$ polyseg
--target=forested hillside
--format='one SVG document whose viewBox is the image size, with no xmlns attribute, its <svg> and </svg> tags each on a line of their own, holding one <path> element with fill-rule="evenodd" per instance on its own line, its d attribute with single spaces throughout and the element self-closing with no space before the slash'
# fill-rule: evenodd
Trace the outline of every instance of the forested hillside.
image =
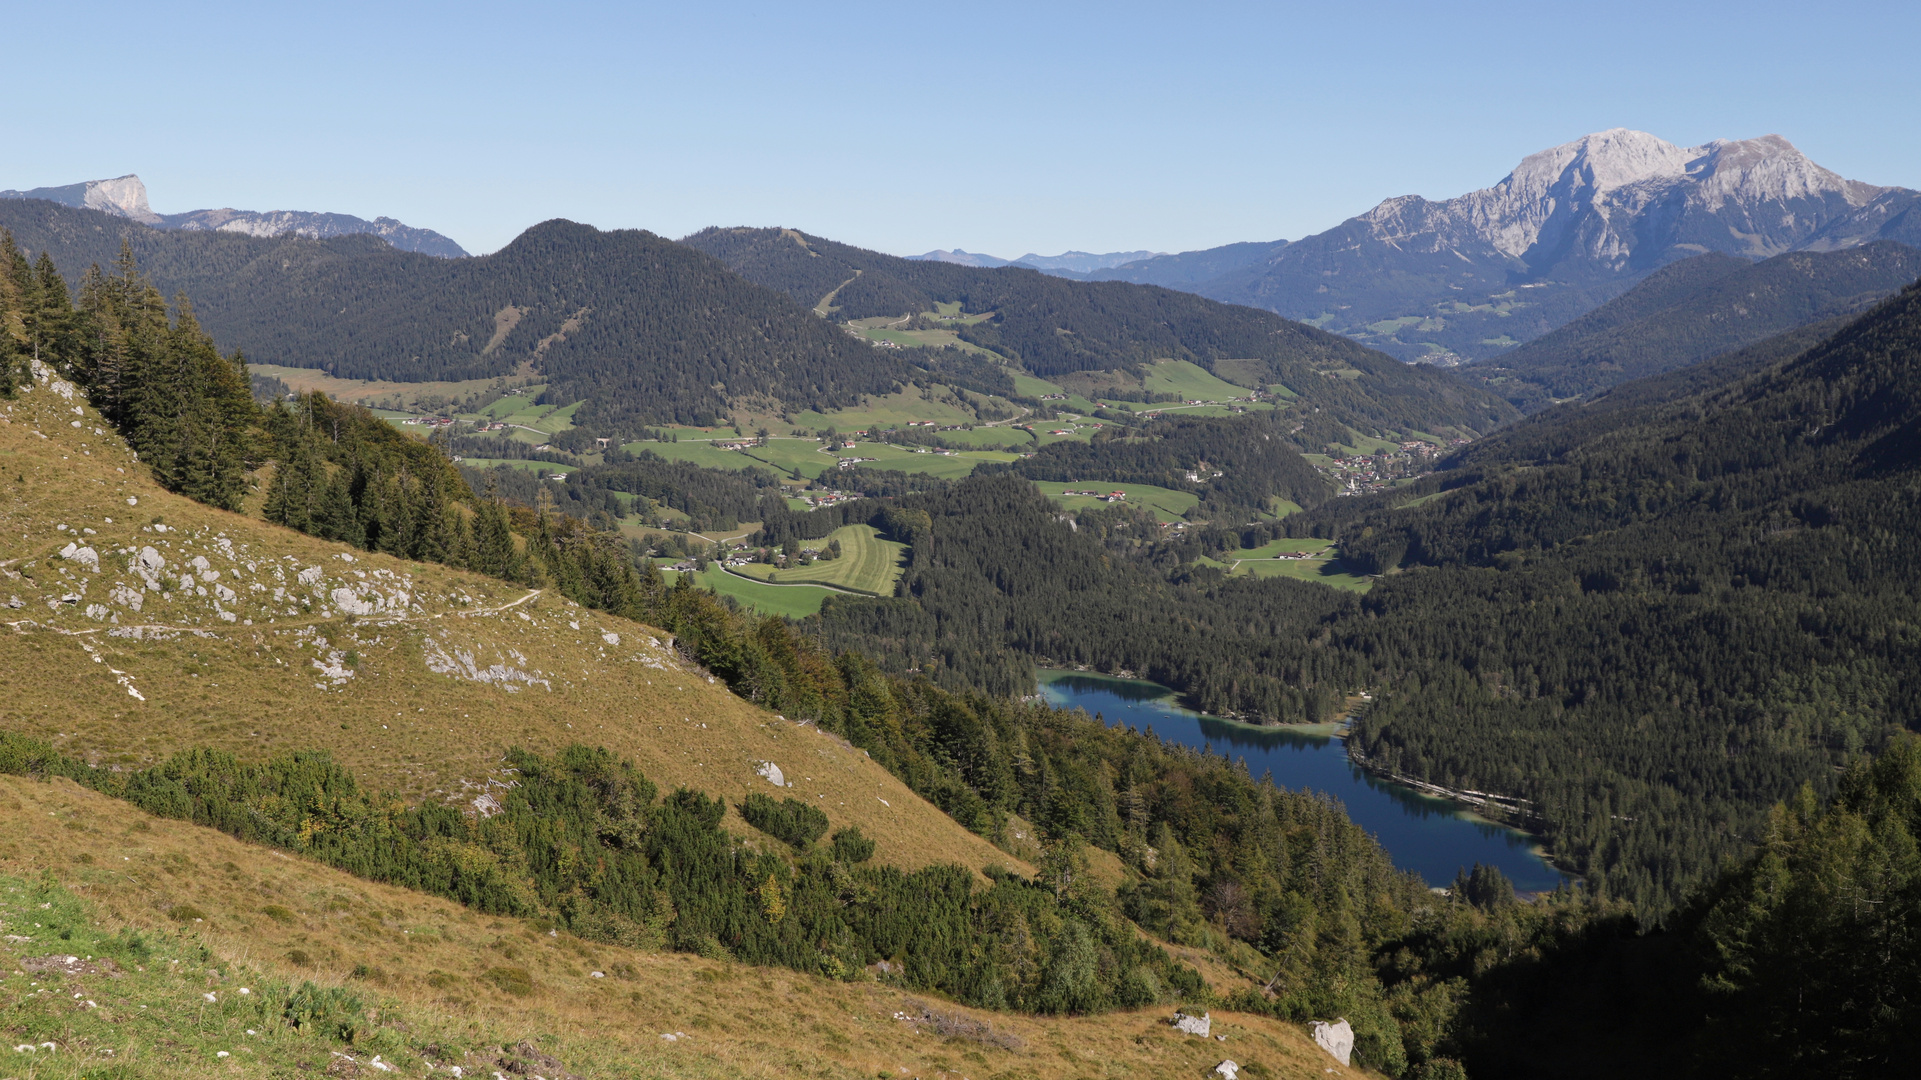
<svg viewBox="0 0 1921 1080">
<path fill-rule="evenodd" d="M 1554 849 L 1585 866 L 1591 883 L 1659 908 L 1678 898 L 1689 880 L 1757 838 L 1763 809 L 1807 784 L 1828 792 L 1836 770 L 1881 747 L 1921 710 L 1914 666 L 1917 492 L 1921 287 L 1912 287 L 1796 359 L 1719 389 L 1589 416 L 1579 407 L 1463 454 L 1454 469 L 1425 483 L 1440 493 L 1408 509 L 1331 504 L 1293 526 L 1340 536 L 1347 558 L 1388 574 L 1363 601 L 1365 616 L 1334 628 L 1336 651 L 1377 658 L 1377 703 L 1361 720 L 1358 748 L 1378 764 L 1450 786 L 1497 791 L 1532 800 Z"/>
<path fill-rule="evenodd" d="M 397 250 L 375 238 L 356 236 L 317 241 L 294 236 L 265 239 L 218 232 L 161 232 L 111 215 L 34 200 L 3 200 L 0 221 L 28 251 L 47 252 L 66 277 L 76 281 L 90 265 L 111 266 L 125 244 L 162 295 L 189 294 L 202 325 L 224 346 L 260 362 L 319 368 L 346 379 L 463 380 L 537 371 L 548 380 L 551 400 L 582 403 L 575 426 L 627 433 L 646 423 L 710 423 L 740 403 L 827 409 L 853 404 L 863 394 L 888 393 L 913 370 L 897 354 L 859 342 L 693 250 L 636 229 L 606 232 L 561 220 L 538 225 L 492 256 L 451 260 Z"/>
<path fill-rule="evenodd" d="M 1921 276 L 1921 251 L 1893 241 L 1880 241 L 1859 247 L 1820 253 L 1794 252 L 1751 264 L 1737 257 L 1712 252 L 1663 267 L 1617 299 L 1523 346 L 1461 370 L 1466 378 L 1484 383 L 1526 410 L 1692 364 L 1801 326 L 1857 314 Z"/>
<path fill-rule="evenodd" d="M 994 318 L 956 328 L 962 339 L 1005 356 L 1044 378 L 1082 371 L 1115 369 L 1160 359 L 1188 360 L 1213 370 L 1217 360 L 1263 361 L 1260 384 L 1283 384 L 1306 403 L 1362 430 L 1488 430 L 1514 415 L 1498 396 L 1463 384 L 1442 372 L 1406 365 L 1348 340 L 1263 311 L 1230 305 L 1163 288 L 1118 282 L 1078 282 L 1014 267 L 990 269 L 897 258 L 789 230 L 710 228 L 681 241 L 711 254 L 749 279 L 811 306 L 825 302 L 838 320 L 932 312 L 937 303 L 959 303 L 961 311 Z"/>
</svg>

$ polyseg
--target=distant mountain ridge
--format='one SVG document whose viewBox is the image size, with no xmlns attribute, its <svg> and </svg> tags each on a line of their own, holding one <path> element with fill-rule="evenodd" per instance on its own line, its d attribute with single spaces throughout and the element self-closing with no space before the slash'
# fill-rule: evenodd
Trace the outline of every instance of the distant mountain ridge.
<svg viewBox="0 0 1921 1080">
<path fill-rule="evenodd" d="M 1245 244 L 1163 257 L 1095 272 L 1089 277 L 1159 284 L 1272 311 L 1350 336 L 1401 358 L 1449 364 L 1490 357 L 1547 332 L 1608 301 L 1660 266 L 1709 251 L 1761 260 L 1791 251 L 1830 251 L 1882 240 L 1921 245 L 1921 192 L 1849 180 L 1814 163 L 1780 135 L 1680 147 L 1643 132 L 1613 128 L 1529 156 L 1496 186 L 1438 202 L 1411 195 L 1392 198 L 1326 232 L 1289 244 Z M 1218 272 L 1199 279 L 1196 268 Z"/>
<path fill-rule="evenodd" d="M 1886 240 L 1856 247 L 1824 252 L 1794 251 L 1752 264 L 1737 256 L 1709 253 L 1663 267 L 1614 300 L 1529 343 L 1494 358 L 1459 369 L 1464 378 L 1485 383 L 1527 412 L 1556 400 L 1588 395 L 1632 380 L 1675 370 L 1805 326 L 1859 313 L 1921 278 L 1921 250 Z"/>
<path fill-rule="evenodd" d="M 993 256 L 959 250 L 938 249 L 918 256 L 906 256 L 909 260 L 943 262 L 979 268 L 994 268 L 1013 265 L 1035 269 L 1061 276 L 1076 277 L 1113 267 L 1157 258 L 1166 254 L 1143 250 L 1098 254 L 1071 250 L 1056 256 L 1044 256 L 1031 252 L 1013 260 L 1004 260 Z"/>
<path fill-rule="evenodd" d="M 43 199 L 64 205 L 111 213 L 155 228 L 194 231 L 225 231 L 265 238 L 290 234 L 316 239 L 359 234 L 376 235 L 398 249 L 449 258 L 466 257 L 468 253 L 455 241 L 432 230 L 413 227 L 386 216 L 371 221 L 351 215 L 321 212 L 281 210 L 262 212 L 221 208 L 162 215 L 152 211 L 144 183 L 136 174 L 54 187 L 0 191 L 0 199 Z"/>
</svg>

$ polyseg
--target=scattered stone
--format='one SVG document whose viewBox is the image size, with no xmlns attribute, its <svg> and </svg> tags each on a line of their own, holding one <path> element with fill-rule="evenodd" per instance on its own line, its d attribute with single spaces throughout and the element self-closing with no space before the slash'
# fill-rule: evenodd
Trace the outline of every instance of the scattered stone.
<svg viewBox="0 0 1921 1080">
<path fill-rule="evenodd" d="M 777 787 L 784 787 L 786 783 L 781 769 L 775 764 L 771 762 L 759 762 L 756 766 L 755 773 Z"/>
<path fill-rule="evenodd" d="M 1182 1012 L 1177 1012 L 1171 1022 L 1176 1029 L 1186 1034 L 1195 1035 L 1205 1038 L 1209 1036 L 1211 1031 L 1211 1015 L 1205 1012 L 1198 1017 L 1192 1016 Z"/>
<path fill-rule="evenodd" d="M 1310 1026 L 1311 1033 L 1316 1043 L 1334 1057 L 1344 1066 L 1349 1065 L 1354 1043 L 1354 1033 L 1348 1021 L 1343 1018 L 1334 1023 L 1315 1021 Z"/>
<path fill-rule="evenodd" d="M 1232 1060 L 1224 1060 L 1215 1066 L 1214 1073 L 1226 1080 L 1237 1080 L 1238 1073 L 1241 1066 Z"/>
<path fill-rule="evenodd" d="M 121 972 L 117 965 L 110 959 L 102 958 L 96 961 L 83 960 L 73 955 L 54 954 L 35 958 L 30 958 L 19 961 L 21 969 L 29 973 L 41 974 L 56 973 L 70 975 L 95 974 L 105 974 L 117 978 Z"/>
</svg>

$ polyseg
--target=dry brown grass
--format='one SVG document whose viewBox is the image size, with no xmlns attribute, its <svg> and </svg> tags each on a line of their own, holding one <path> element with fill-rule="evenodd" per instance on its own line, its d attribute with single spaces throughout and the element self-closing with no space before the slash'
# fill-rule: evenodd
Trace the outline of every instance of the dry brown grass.
<svg viewBox="0 0 1921 1080">
<path fill-rule="evenodd" d="M 447 901 L 359 880 L 321 865 L 237 841 L 212 830 L 148 816 L 129 805 L 66 782 L 0 777 L 0 872 L 34 878 L 45 872 L 89 900 L 109 925 L 179 930 L 167 913 L 183 904 L 199 910 L 206 921 L 188 926 L 219 958 L 285 978 L 358 985 L 426 1031 L 460 1030 L 500 1046 L 532 1038 L 582 1077 L 881 1077 L 1052 1078 L 1203 1077 L 1223 1058 L 1255 1063 L 1279 1077 L 1362 1076 L 1323 1054 L 1298 1027 L 1257 1017 L 1216 1012 L 1215 1031 L 1229 1036 L 1225 1043 L 1175 1034 L 1158 1011 L 1075 1018 L 1014 1017 L 960 1007 L 872 982 L 843 983 L 677 954 L 647 954 L 540 932 L 527 922 L 481 915 Z M 524 997 L 504 991 L 485 976 L 498 967 L 525 969 L 533 985 Z M 664 1043 L 667 1032 L 686 1032 L 691 1038 Z"/>
<path fill-rule="evenodd" d="M 0 602 L 21 598 L 0 629 L 0 724 L 105 767 L 146 766 L 184 748 L 202 745 L 258 761 L 281 749 L 327 749 L 365 784 L 410 798 L 469 799 L 499 770 L 503 751 L 516 744 L 547 753 L 572 741 L 604 746 L 631 760 L 664 789 L 688 785 L 735 801 L 765 783 L 754 771 L 761 760 L 779 764 L 796 796 L 823 808 L 836 828 L 855 824 L 878 842 L 880 858 L 911 868 L 934 863 L 1028 865 L 959 827 L 856 749 L 818 729 L 757 709 L 659 643 L 661 632 L 486 577 L 362 552 L 168 494 L 154 485 L 89 407 L 80 415 L 41 388 L 0 419 Z M 363 617 L 341 616 L 324 602 L 289 616 L 298 603 L 272 602 L 274 588 L 293 600 L 302 567 L 325 573 L 320 586 L 298 589 L 308 600 L 339 587 L 405 589 L 410 607 Z M 169 594 L 146 593 L 139 614 L 110 598 L 116 584 L 142 589 L 123 552 L 151 546 L 167 559 Z M 428 657 L 466 652 L 480 669 L 499 663 L 542 680 L 512 689 L 430 670 Z M 187 594 L 175 579 L 192 557 L 205 557 L 238 599 L 221 605 L 236 621 L 222 621 L 214 597 Z M 100 554 L 98 574 L 56 556 L 75 534 Z M 352 678 L 330 679 L 313 665 L 334 664 L 354 663 Z M 175 632 L 121 637 L 135 625 L 177 628 Z M 110 610 L 117 624 L 87 617 L 95 604 Z"/>
</svg>

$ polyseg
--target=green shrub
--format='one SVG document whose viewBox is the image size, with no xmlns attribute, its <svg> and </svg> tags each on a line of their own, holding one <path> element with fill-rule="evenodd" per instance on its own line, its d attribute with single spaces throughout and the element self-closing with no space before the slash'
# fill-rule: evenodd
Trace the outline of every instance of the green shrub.
<svg viewBox="0 0 1921 1080">
<path fill-rule="evenodd" d="M 777 803 L 769 796 L 756 792 L 747 795 L 738 806 L 741 816 L 752 826 L 798 849 L 806 848 L 826 833 L 829 823 L 825 812 L 790 797 Z"/>
<path fill-rule="evenodd" d="M 484 972 L 483 978 L 504 992 L 514 996 L 526 996 L 533 991 L 534 985 L 530 975 L 526 969 L 515 967 L 493 967 Z"/>
<path fill-rule="evenodd" d="M 832 837 L 832 853 L 835 860 L 850 863 L 859 863 L 867 861 L 874 855 L 876 848 L 875 841 L 865 837 L 857 826 L 851 826 L 835 832 Z"/>
<path fill-rule="evenodd" d="M 311 982 L 304 982 L 290 996 L 283 1008 L 283 1016 L 294 1030 L 351 1044 L 357 1036 L 364 1018 L 364 1008 L 360 998 L 349 990 L 336 987 L 320 987 Z"/>
<path fill-rule="evenodd" d="M 179 904 L 170 908 L 167 913 L 170 918 L 180 922 L 205 921 L 206 915 L 202 910 L 190 904 Z"/>
<path fill-rule="evenodd" d="M 284 906 L 271 904 L 263 907 L 260 912 L 273 921 L 288 925 L 293 922 L 295 917 L 293 912 Z"/>
</svg>

